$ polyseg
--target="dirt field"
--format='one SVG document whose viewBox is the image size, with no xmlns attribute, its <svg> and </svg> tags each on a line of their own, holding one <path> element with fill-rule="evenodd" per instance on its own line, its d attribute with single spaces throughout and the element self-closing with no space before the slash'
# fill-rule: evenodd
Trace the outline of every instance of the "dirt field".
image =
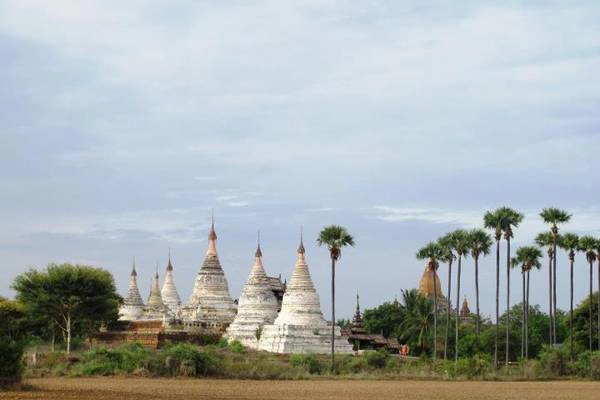
<svg viewBox="0 0 600 400">
<path fill-rule="evenodd" d="M 561 399 L 592 400 L 600 398 L 600 383 L 588 382 L 449 382 L 414 381 L 244 381 L 196 379 L 96 378 L 54 378 L 34 380 L 29 382 L 38 389 L 33 391 L 0 393 L 0 399 L 50 399 L 54 400 L 89 399 L 110 400 L 147 399 L 285 399 L 294 400 L 298 399 L 356 400 L 401 399 L 405 400 L 420 399 L 446 400 L 461 399 L 538 399 L 542 400 Z"/>
</svg>

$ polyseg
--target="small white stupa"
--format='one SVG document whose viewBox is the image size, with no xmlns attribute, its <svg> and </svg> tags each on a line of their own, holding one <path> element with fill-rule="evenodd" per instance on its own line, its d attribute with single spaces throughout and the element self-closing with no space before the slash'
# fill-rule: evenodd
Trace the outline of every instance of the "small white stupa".
<svg viewBox="0 0 600 400">
<path fill-rule="evenodd" d="M 327 353 L 331 351 L 331 326 L 325 320 L 321 311 L 319 297 L 315 290 L 305 259 L 305 251 L 302 240 L 298 249 L 298 258 L 289 284 L 283 298 L 281 310 L 274 323 L 263 327 L 258 347 L 261 350 L 278 353 Z M 335 351 L 341 353 L 352 353 L 352 348 L 347 339 L 341 336 L 340 327 L 335 327 Z"/>
<path fill-rule="evenodd" d="M 161 295 L 164 303 L 170 310 L 174 314 L 178 314 L 180 310 L 181 306 L 181 301 L 174 282 L 173 275 L 173 267 L 171 261 L 170 249 L 169 254 L 168 264 L 166 268 L 165 278 L 161 292 Z"/>
<path fill-rule="evenodd" d="M 227 329 L 225 336 L 229 341 L 237 340 L 247 347 L 257 348 L 259 339 L 262 334 L 262 327 L 266 324 L 272 324 L 277 316 L 279 307 L 277 299 L 270 285 L 262 263 L 262 253 L 259 242 L 255 255 L 255 262 L 252 268 L 239 300 L 237 316 Z"/>
<path fill-rule="evenodd" d="M 119 320 L 134 321 L 140 318 L 143 312 L 144 304 L 139 291 L 137 283 L 137 273 L 135 267 L 135 258 L 134 258 L 127 295 L 124 300 L 123 304 L 119 310 Z"/>
<path fill-rule="evenodd" d="M 144 308 L 143 313 L 140 319 L 145 320 L 164 320 L 173 315 L 170 310 L 164 303 L 161 295 L 159 283 L 158 264 L 157 267 L 157 272 L 156 272 L 152 283 L 151 290 L 147 304 Z"/>
<path fill-rule="evenodd" d="M 233 320 L 236 314 L 236 307 L 229 293 L 228 283 L 220 263 L 217 253 L 216 245 L 217 237 L 214 227 L 214 220 L 213 218 L 208 238 L 208 248 L 201 268 L 196 278 L 192 294 L 186 309 L 186 318 L 205 324 L 209 327 L 228 326 Z"/>
</svg>

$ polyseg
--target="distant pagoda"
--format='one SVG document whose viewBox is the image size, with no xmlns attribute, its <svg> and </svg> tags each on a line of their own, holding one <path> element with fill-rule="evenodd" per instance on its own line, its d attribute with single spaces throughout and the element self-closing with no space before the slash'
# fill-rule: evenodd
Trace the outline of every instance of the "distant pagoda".
<svg viewBox="0 0 600 400">
<path fill-rule="evenodd" d="M 217 235 L 214 228 L 214 221 L 213 219 L 208 237 L 208 248 L 201 268 L 196 278 L 192 294 L 184 312 L 186 318 L 193 321 L 199 322 L 204 326 L 211 327 L 228 326 L 234 319 L 236 312 L 236 307 L 230 295 L 227 281 L 219 260 L 216 247 Z"/>
<path fill-rule="evenodd" d="M 437 292 L 437 301 L 438 309 L 447 310 L 449 302 L 443 293 L 441 283 L 437 271 L 438 264 L 427 261 L 425 268 L 420 281 L 418 291 L 422 296 L 433 299 Z"/>
<path fill-rule="evenodd" d="M 124 300 L 122 305 L 119 310 L 119 320 L 132 321 L 137 320 L 143 313 L 144 304 L 140 294 L 137 282 L 137 274 L 135 266 L 135 258 L 134 258 L 127 295 Z"/>
<path fill-rule="evenodd" d="M 278 353 L 326 353 L 331 351 L 331 327 L 325 320 L 321 311 L 319 297 L 315 290 L 305 259 L 305 250 L 302 240 L 298 249 L 298 256 L 293 273 L 284 295 L 280 313 L 272 324 L 263 326 L 258 347 L 261 350 Z M 341 338 L 339 326 L 335 330 L 336 337 L 335 350 L 340 353 L 352 353 L 352 347 L 345 338 Z"/>
<path fill-rule="evenodd" d="M 259 242 L 255 255 L 255 261 L 241 295 L 239 301 L 237 314 L 234 320 L 227 329 L 226 336 L 229 340 L 238 340 L 244 345 L 253 348 L 257 348 L 263 325 L 268 324 L 272 324 L 277 316 L 279 305 L 278 300 L 274 293 L 271 283 L 265 272 L 262 261 L 262 253 Z"/>
<path fill-rule="evenodd" d="M 142 315 L 140 319 L 145 320 L 164 320 L 171 317 L 172 314 L 169 308 L 163 301 L 162 296 L 160 291 L 159 278 L 158 270 L 157 269 L 152 283 L 151 290 L 148 301 L 145 307 Z"/>
<path fill-rule="evenodd" d="M 173 266 L 171 262 L 171 256 L 169 250 L 169 255 L 168 264 L 166 268 L 165 278 L 161 292 L 162 297 L 163 301 L 168 308 L 175 314 L 179 313 L 181 306 L 181 301 L 174 282 L 173 273 Z"/>
</svg>

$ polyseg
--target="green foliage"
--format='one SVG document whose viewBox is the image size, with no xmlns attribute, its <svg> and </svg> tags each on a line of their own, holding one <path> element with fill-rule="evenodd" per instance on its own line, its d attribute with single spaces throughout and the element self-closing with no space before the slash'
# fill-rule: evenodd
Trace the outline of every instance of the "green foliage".
<svg viewBox="0 0 600 400">
<path fill-rule="evenodd" d="M 426 353 L 430 350 L 431 344 L 431 334 L 433 326 L 432 300 L 419 294 L 415 288 L 411 290 L 403 290 L 402 293 L 403 304 L 402 305 L 404 312 L 399 326 L 400 330 L 399 340 L 403 343 L 407 343 L 410 347 L 414 349 L 416 354 Z"/>
<path fill-rule="evenodd" d="M 370 351 L 366 352 L 364 356 L 368 365 L 374 368 L 378 368 L 380 369 L 386 367 L 386 364 L 390 356 L 388 352 L 384 349 L 380 349 L 376 351 Z"/>
<path fill-rule="evenodd" d="M 555 348 L 545 347 L 539 357 L 539 364 L 540 372 L 550 377 L 557 377 L 565 375 L 567 373 L 568 361 L 568 354 L 563 349 Z"/>
<path fill-rule="evenodd" d="M 24 349 L 27 339 L 26 335 L 27 323 L 22 305 L 17 302 L 0 298 L 0 387 L 4 382 L 11 383 L 15 383 L 20 380 L 23 368 L 22 363 L 22 358 Z"/>
<path fill-rule="evenodd" d="M 352 235 L 350 235 L 346 228 L 338 225 L 331 225 L 323 228 L 319 234 L 317 240 L 318 246 L 326 246 L 330 251 L 332 258 L 336 260 L 341 256 L 341 248 L 355 245 L 355 241 Z"/>
<path fill-rule="evenodd" d="M 588 296 L 574 309 L 573 334 L 576 349 L 582 349 L 589 350 L 589 324 L 592 323 L 592 348 L 598 348 L 598 338 L 596 333 L 598 316 L 598 291 L 592 294 L 591 310 L 592 308 L 592 317 L 590 322 L 589 312 L 590 300 Z"/>
<path fill-rule="evenodd" d="M 565 223 L 569 221 L 572 215 L 563 210 L 556 208 L 551 207 L 549 208 L 545 208 L 541 211 L 539 215 L 543 219 L 545 223 L 556 225 L 557 224 Z"/>
<path fill-rule="evenodd" d="M 387 337 L 397 337 L 400 332 L 398 328 L 404 316 L 404 311 L 399 302 L 385 302 L 385 303 L 374 308 L 365 310 L 363 316 L 363 327 L 370 333 L 380 333 Z"/>
<path fill-rule="evenodd" d="M 582 377 L 587 377 L 596 380 L 600 380 L 600 351 L 592 352 L 587 351 L 581 353 L 578 357 L 576 362 L 574 366 L 574 372 L 578 375 Z"/>
<path fill-rule="evenodd" d="M 207 352 L 201 351 L 199 347 L 185 343 L 181 343 L 163 348 L 159 353 L 159 359 L 164 360 L 164 365 L 170 375 L 174 376 L 178 375 L 191 376 L 204 376 L 216 374 L 218 372 L 219 360 L 213 355 Z"/>
<path fill-rule="evenodd" d="M 235 353 L 243 353 L 246 351 L 244 346 L 237 340 L 234 340 L 228 344 L 231 350 Z"/>
<path fill-rule="evenodd" d="M 305 369 L 308 373 L 313 374 L 321 374 L 324 369 L 323 364 L 319 360 L 316 355 L 312 354 L 292 354 L 289 360 L 291 365 L 295 367 L 299 367 Z"/>
<path fill-rule="evenodd" d="M 420 260 L 428 260 L 435 263 L 442 257 L 443 249 L 438 243 L 430 242 L 416 252 L 416 258 Z"/>
</svg>

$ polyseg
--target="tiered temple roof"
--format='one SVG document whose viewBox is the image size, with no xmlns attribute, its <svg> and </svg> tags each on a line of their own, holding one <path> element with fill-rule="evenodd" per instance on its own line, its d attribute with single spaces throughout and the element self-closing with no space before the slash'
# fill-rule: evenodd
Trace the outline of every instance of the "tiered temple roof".
<svg viewBox="0 0 600 400">
<path fill-rule="evenodd" d="M 181 305 L 181 301 L 174 282 L 173 275 L 173 266 L 171 261 L 170 250 L 169 255 L 168 264 L 166 268 L 165 278 L 161 292 L 162 297 L 164 302 L 169 308 L 175 314 L 179 312 Z"/>
<path fill-rule="evenodd" d="M 281 310 L 273 324 L 264 326 L 258 346 L 259 349 L 278 353 L 292 353 L 303 352 L 326 353 L 331 350 L 331 328 L 325 320 L 321 311 L 319 297 L 315 290 L 305 259 L 305 248 L 301 240 L 293 273 L 283 299 Z M 347 340 L 341 337 L 339 328 L 336 328 L 336 351 L 347 353 L 353 351 Z"/>
<path fill-rule="evenodd" d="M 164 304 L 160 290 L 159 281 L 159 276 L 158 271 L 155 274 L 152 284 L 151 290 L 148 301 L 144 309 L 143 314 L 140 319 L 145 320 L 163 320 L 170 317 L 172 314 L 169 308 Z"/>
<path fill-rule="evenodd" d="M 212 222 L 208 238 L 208 246 L 202 266 L 196 278 L 193 291 L 186 309 L 186 316 L 192 320 L 200 322 L 212 326 L 228 326 L 233 320 L 236 313 L 236 307 L 230 295 L 227 280 L 225 276 L 218 257 L 216 245 L 217 237 L 214 227 L 214 221 Z"/>
<path fill-rule="evenodd" d="M 438 264 L 427 261 L 425 267 L 425 269 L 420 280 L 418 292 L 423 296 L 433 299 L 436 292 L 437 294 L 437 304 L 438 308 L 443 310 L 448 309 L 449 303 L 443 293 L 440 279 L 437 273 Z"/>
<path fill-rule="evenodd" d="M 241 295 L 239 300 L 237 315 L 232 323 L 227 329 L 226 337 L 230 340 L 238 340 L 243 344 L 250 347 L 256 348 L 261 334 L 262 326 L 266 324 L 271 324 L 277 316 L 279 304 L 271 286 L 271 283 L 265 272 L 262 261 L 262 252 L 259 243 L 255 255 L 255 261 Z"/>
<path fill-rule="evenodd" d="M 119 320 L 135 320 L 139 318 L 143 312 L 144 304 L 140 294 L 137 282 L 137 274 L 135 266 L 135 260 L 134 258 L 127 295 L 119 311 Z"/>
</svg>

